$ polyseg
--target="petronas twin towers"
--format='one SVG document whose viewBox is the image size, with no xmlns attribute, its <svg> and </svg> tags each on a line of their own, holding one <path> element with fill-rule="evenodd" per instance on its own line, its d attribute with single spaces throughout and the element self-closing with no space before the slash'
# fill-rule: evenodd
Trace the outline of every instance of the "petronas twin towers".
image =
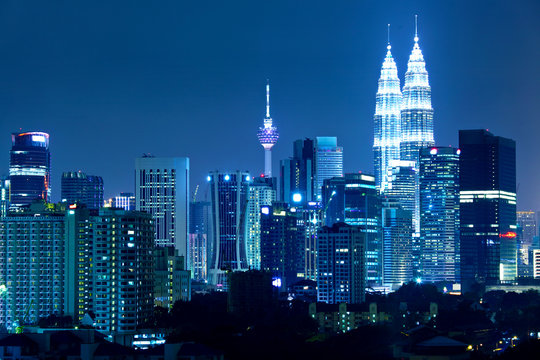
<svg viewBox="0 0 540 360">
<path fill-rule="evenodd" d="M 419 39 L 416 31 L 414 39 L 414 45 L 408 63 L 403 90 L 400 90 L 400 83 L 396 64 L 391 53 L 391 45 L 388 43 L 386 56 L 383 63 L 379 80 L 376 98 L 376 109 L 374 119 L 374 143 L 373 148 L 374 154 L 376 183 L 382 194 L 388 188 L 389 180 L 389 170 L 398 160 L 417 161 L 420 148 L 434 145 L 433 126 L 433 110 L 431 104 L 431 91 L 424 59 L 418 43 Z"/>
</svg>

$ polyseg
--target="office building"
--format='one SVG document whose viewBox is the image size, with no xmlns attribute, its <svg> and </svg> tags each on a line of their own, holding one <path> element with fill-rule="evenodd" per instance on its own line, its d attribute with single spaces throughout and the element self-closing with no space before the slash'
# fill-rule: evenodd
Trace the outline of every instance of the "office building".
<svg viewBox="0 0 540 360">
<path fill-rule="evenodd" d="M 421 148 L 419 158 L 420 223 L 421 263 L 421 280 L 429 282 L 460 282 L 459 269 L 459 183 L 459 160 L 460 150 L 450 147 Z"/>
<path fill-rule="evenodd" d="M 366 277 L 365 270 L 365 233 L 357 226 L 352 226 L 341 222 L 330 227 L 324 227 L 319 230 L 318 245 L 318 254 L 317 258 L 318 266 L 318 301 L 330 304 L 347 303 L 357 304 L 364 302 L 365 298 Z"/>
<path fill-rule="evenodd" d="M 398 202 L 386 199 L 382 201 L 382 215 L 381 219 L 383 236 L 383 284 L 388 287 L 395 290 L 405 283 L 407 283 L 413 279 L 413 241 L 412 212 L 403 208 Z"/>
<path fill-rule="evenodd" d="M 271 180 L 273 178 L 254 178 L 248 189 L 247 223 L 247 227 L 246 232 L 247 236 L 246 243 L 247 248 L 246 252 L 248 267 L 251 269 L 261 270 L 261 207 L 271 205 L 276 199 L 276 191 L 273 187 Z"/>
<path fill-rule="evenodd" d="M 93 302 L 95 317 L 95 329 L 107 334 L 132 333 L 141 325 L 150 319 L 153 313 L 154 301 L 154 223 L 150 214 L 136 211 L 128 211 L 121 209 L 101 208 L 98 216 L 93 218 L 92 236 L 93 240 Z"/>
<path fill-rule="evenodd" d="M 303 262 L 304 272 L 297 274 L 299 278 L 303 277 L 308 280 L 315 281 L 317 280 L 317 248 L 318 230 L 323 224 L 323 220 L 324 216 L 322 207 L 320 202 L 310 202 L 312 201 L 301 204 L 300 202 L 292 204 L 297 212 L 298 221 L 297 224 L 303 236 L 304 245 L 303 246 L 304 253 Z"/>
<path fill-rule="evenodd" d="M 10 153 L 10 166 L 9 170 L 11 189 L 11 208 L 17 208 L 28 205 L 37 200 L 49 201 L 51 193 L 50 182 L 50 164 L 49 141 L 49 134 L 41 132 L 12 133 L 12 147 Z"/>
<path fill-rule="evenodd" d="M 62 201 L 71 204 L 77 203 L 83 205 L 89 209 L 96 210 L 103 206 L 103 180 L 101 176 L 88 175 L 80 171 L 75 171 L 71 172 L 65 172 L 62 174 L 61 185 L 61 195 Z"/>
<path fill-rule="evenodd" d="M 114 197 L 114 206 L 112 207 L 119 208 L 126 210 L 136 210 L 136 198 L 134 194 L 133 193 L 125 192 L 121 192 L 120 194 Z"/>
<path fill-rule="evenodd" d="M 405 74 L 404 84 L 402 93 L 401 122 L 400 159 L 408 161 L 418 161 L 419 151 L 422 148 L 434 145 L 433 116 L 433 110 L 431 102 L 431 93 L 426 66 L 422 52 L 419 46 L 419 39 L 417 31 L 415 31 L 414 46 L 408 61 L 407 71 Z"/>
<path fill-rule="evenodd" d="M 165 247 L 159 247 L 155 248 L 153 253 L 154 265 L 154 305 L 171 309 L 176 301 L 191 301 L 191 274 L 189 270 L 185 270 L 184 258 L 177 255 L 177 250 L 170 246 Z"/>
<path fill-rule="evenodd" d="M 518 277 L 533 277 L 532 260 L 532 251 L 534 247 L 535 239 L 538 235 L 537 220 L 537 213 L 533 211 L 517 211 L 517 237 L 518 249 Z"/>
<path fill-rule="evenodd" d="M 186 259 L 186 264 L 190 265 L 187 246 L 188 238 L 189 200 L 189 158 L 163 158 L 146 156 L 141 158 L 137 158 L 135 162 L 135 169 L 136 209 L 151 214 L 155 224 L 155 241 L 157 246 L 173 246 L 178 250 L 178 254 Z"/>
<path fill-rule="evenodd" d="M 274 202 L 269 206 L 262 206 L 259 211 L 261 212 L 260 223 L 261 230 L 260 237 L 261 269 L 271 273 L 276 285 L 280 287 L 282 291 L 286 291 L 288 286 L 293 284 L 303 277 L 304 269 L 304 238 L 303 227 L 299 226 L 298 215 L 296 209 L 283 202 Z"/>
<path fill-rule="evenodd" d="M 466 288 L 476 281 L 489 284 L 514 281 L 517 275 L 516 212 L 516 152 L 515 141 L 494 135 L 485 130 L 459 130 L 460 162 L 460 255 L 462 284 Z"/>
<path fill-rule="evenodd" d="M 533 255 L 533 277 L 536 279 L 540 279 L 540 249 L 535 249 L 532 251 Z"/>
<path fill-rule="evenodd" d="M 386 56 L 383 63 L 380 77 L 378 81 L 378 90 L 376 96 L 376 108 L 374 118 L 374 138 L 373 149 L 376 184 L 380 192 L 384 193 L 387 187 L 390 162 L 400 160 L 400 144 L 401 136 L 400 132 L 401 124 L 401 101 L 402 97 L 396 64 L 391 53 L 391 46 L 388 42 Z"/>
<path fill-rule="evenodd" d="M 383 244 L 381 224 L 381 212 L 380 199 L 374 176 L 357 173 L 351 173 L 341 177 L 336 177 L 325 180 L 322 191 L 323 199 L 323 207 L 325 211 L 325 225 L 329 227 L 336 223 L 344 223 L 358 227 L 365 234 L 366 246 L 366 255 L 365 259 L 366 267 L 366 279 L 369 286 L 382 286 L 383 266 Z"/>
<path fill-rule="evenodd" d="M 305 138 L 304 140 L 296 140 L 293 144 L 293 157 L 281 161 L 280 185 L 281 193 L 280 201 L 293 202 L 293 195 L 297 197 L 295 203 L 304 202 L 315 201 L 314 194 L 314 178 L 315 174 L 314 149 L 314 140 Z"/>
<path fill-rule="evenodd" d="M 343 148 L 338 146 L 336 137 L 316 137 L 314 144 L 314 162 L 315 166 L 314 177 L 314 197 L 316 201 L 321 201 L 322 199 L 321 191 L 324 180 L 336 177 L 343 177 Z"/>
<path fill-rule="evenodd" d="M 270 178 L 272 177 L 272 160 L 271 151 L 272 147 L 276 144 L 279 137 L 279 134 L 276 127 L 273 125 L 273 121 L 270 115 L 270 87 L 268 82 L 266 88 L 266 115 L 264 119 L 264 126 L 259 129 L 258 134 L 258 138 L 265 151 L 265 159 L 264 176 Z"/>
<path fill-rule="evenodd" d="M 210 239 L 211 231 L 210 227 L 212 223 L 210 211 L 211 209 L 211 203 L 204 201 L 194 201 L 190 203 L 190 216 L 189 239 L 189 247 L 191 262 L 191 268 L 193 279 L 197 281 L 207 281 L 208 255 L 210 251 L 210 247 L 212 243 Z"/>
<path fill-rule="evenodd" d="M 209 283 L 217 286 L 218 289 L 227 290 L 227 271 L 244 271 L 248 269 L 246 251 L 246 221 L 249 189 L 252 179 L 249 173 L 240 171 L 224 173 L 216 171 L 209 174 L 207 179 L 210 186 L 212 214 L 212 237 L 213 241 L 208 268 Z"/>
</svg>

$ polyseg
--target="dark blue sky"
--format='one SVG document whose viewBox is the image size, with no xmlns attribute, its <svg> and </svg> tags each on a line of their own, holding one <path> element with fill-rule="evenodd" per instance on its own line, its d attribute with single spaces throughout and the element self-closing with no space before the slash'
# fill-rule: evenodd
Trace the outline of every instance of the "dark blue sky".
<svg viewBox="0 0 540 360">
<path fill-rule="evenodd" d="M 538 136 L 540 129 L 540 1 L 492 1 L 145 1 L 85 1 L 3 1 L 0 5 L 0 140 L 0 174 L 8 174 L 10 133 L 19 129 L 47 131 L 51 134 L 53 200 L 59 200 L 61 171 L 80 170 L 104 177 L 106 196 L 133 190 L 134 158 L 148 152 L 158 156 L 190 156 L 192 184 L 203 183 L 207 170 L 249 170 L 258 175 L 263 169 L 263 151 L 255 136 L 264 116 L 264 79 L 272 80 L 272 116 L 281 136 L 274 150 L 274 173 L 278 173 L 278 160 L 290 156 L 295 138 L 335 135 L 344 148 L 345 170 L 372 172 L 372 128 L 377 81 L 386 49 L 386 23 L 392 23 L 391 41 L 401 80 L 413 45 L 414 14 L 419 14 L 419 35 L 430 78 L 435 116 L 435 138 L 438 145 L 457 145 L 458 129 L 484 128 L 517 141 L 519 197 L 519 209 L 540 209 L 540 176 Z"/>
</svg>

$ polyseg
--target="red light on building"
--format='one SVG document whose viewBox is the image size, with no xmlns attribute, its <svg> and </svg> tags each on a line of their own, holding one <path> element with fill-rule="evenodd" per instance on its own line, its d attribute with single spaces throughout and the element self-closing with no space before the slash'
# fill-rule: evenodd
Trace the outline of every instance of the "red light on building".
<svg viewBox="0 0 540 360">
<path fill-rule="evenodd" d="M 514 232 L 510 232 L 510 231 L 504 234 L 500 234 L 499 237 L 506 238 L 514 238 L 518 235 Z"/>
<path fill-rule="evenodd" d="M 77 208 L 77 204 L 71 204 L 70 206 L 69 204 L 69 209 L 76 209 Z"/>
</svg>

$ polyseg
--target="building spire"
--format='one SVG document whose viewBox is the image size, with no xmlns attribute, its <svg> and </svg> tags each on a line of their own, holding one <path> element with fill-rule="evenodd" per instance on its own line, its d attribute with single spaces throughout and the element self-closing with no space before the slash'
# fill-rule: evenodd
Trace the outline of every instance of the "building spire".
<svg viewBox="0 0 540 360">
<path fill-rule="evenodd" d="M 267 79 L 266 90 L 266 118 L 270 118 L 270 90 L 269 79 Z"/>
<path fill-rule="evenodd" d="M 415 35 L 414 39 L 415 43 L 418 43 L 419 39 L 418 36 L 417 27 L 418 29 L 417 23 L 418 25 L 418 15 L 415 15 Z"/>
<path fill-rule="evenodd" d="M 391 49 L 390 40 L 390 24 L 388 24 L 387 27 L 387 49 L 389 50 Z"/>
</svg>

